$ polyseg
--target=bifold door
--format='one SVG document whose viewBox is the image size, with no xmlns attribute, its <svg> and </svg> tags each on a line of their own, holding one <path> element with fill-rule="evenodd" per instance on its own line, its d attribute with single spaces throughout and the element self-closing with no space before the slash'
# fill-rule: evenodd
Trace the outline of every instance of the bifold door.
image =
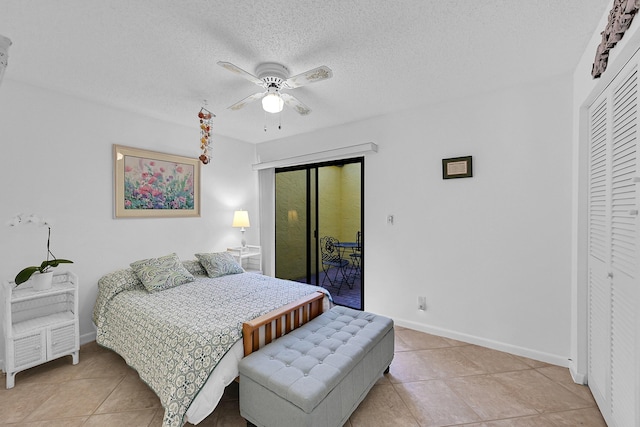
<svg viewBox="0 0 640 427">
<path fill-rule="evenodd" d="M 590 148 L 589 180 L 588 311 L 588 384 L 601 411 L 610 427 L 640 426 L 640 318 L 640 278 L 639 274 L 640 254 L 638 242 L 640 233 L 638 221 L 639 148 L 638 67 L 636 57 L 614 80 L 589 108 Z"/>
</svg>

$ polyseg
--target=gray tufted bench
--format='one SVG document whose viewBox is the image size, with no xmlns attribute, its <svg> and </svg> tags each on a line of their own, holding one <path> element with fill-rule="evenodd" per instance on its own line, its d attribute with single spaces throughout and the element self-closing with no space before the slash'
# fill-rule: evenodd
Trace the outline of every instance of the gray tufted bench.
<svg viewBox="0 0 640 427">
<path fill-rule="evenodd" d="M 387 371 L 394 354 L 394 340 L 393 321 L 385 317 L 344 307 L 334 307 L 308 323 L 269 344 L 241 360 L 239 366 L 240 382 L 240 413 L 247 420 L 249 425 L 281 427 L 288 426 L 332 426 L 341 427 L 347 420 L 382 374 Z"/>
</svg>

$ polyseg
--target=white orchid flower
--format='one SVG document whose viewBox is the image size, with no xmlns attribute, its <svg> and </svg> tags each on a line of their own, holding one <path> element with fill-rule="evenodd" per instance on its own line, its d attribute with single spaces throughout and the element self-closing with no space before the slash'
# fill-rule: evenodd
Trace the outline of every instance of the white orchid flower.
<svg viewBox="0 0 640 427">
<path fill-rule="evenodd" d="M 9 226 L 17 226 L 21 224 L 34 224 L 37 226 L 45 226 L 50 227 L 50 222 L 44 218 L 40 217 L 35 214 L 27 214 L 19 213 L 12 218 L 7 224 Z"/>
<path fill-rule="evenodd" d="M 44 273 L 55 267 L 63 263 L 72 263 L 74 262 L 66 259 L 57 259 L 50 249 L 51 231 L 51 223 L 46 219 L 34 214 L 30 214 L 26 215 L 21 213 L 13 217 L 6 225 L 15 226 L 22 224 L 34 224 L 37 226 L 46 226 L 48 229 L 46 249 L 47 249 L 46 259 L 38 266 L 33 266 L 27 267 L 20 271 L 14 280 L 16 286 L 28 280 L 36 272 Z"/>
<path fill-rule="evenodd" d="M 19 225 L 22 221 L 22 217 L 23 215 L 24 214 L 20 213 L 16 215 L 8 222 L 7 221 L 7 225 L 13 227 Z"/>
</svg>

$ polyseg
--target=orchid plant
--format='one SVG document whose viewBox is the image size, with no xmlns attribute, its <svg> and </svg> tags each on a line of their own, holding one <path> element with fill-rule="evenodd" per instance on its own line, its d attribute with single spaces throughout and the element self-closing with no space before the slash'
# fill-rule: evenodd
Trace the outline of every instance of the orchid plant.
<svg viewBox="0 0 640 427">
<path fill-rule="evenodd" d="M 30 279 L 33 274 L 37 272 L 41 273 L 45 273 L 63 263 L 72 263 L 74 262 L 66 259 L 59 259 L 54 256 L 50 249 L 51 231 L 51 225 L 48 221 L 33 214 L 26 215 L 24 214 L 18 214 L 7 224 L 10 226 L 17 226 L 23 224 L 33 224 L 39 226 L 46 226 L 48 230 L 46 259 L 38 266 L 29 266 L 20 271 L 16 276 L 14 280 L 16 285 L 20 285 Z"/>
</svg>

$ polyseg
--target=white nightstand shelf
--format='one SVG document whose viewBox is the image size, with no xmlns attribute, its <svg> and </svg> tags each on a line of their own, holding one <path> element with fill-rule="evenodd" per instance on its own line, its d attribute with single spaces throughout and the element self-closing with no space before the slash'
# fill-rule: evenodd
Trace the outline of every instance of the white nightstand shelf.
<svg viewBox="0 0 640 427">
<path fill-rule="evenodd" d="M 246 272 L 262 274 L 262 262 L 261 247 L 259 246 L 247 245 L 244 247 L 240 247 L 228 248 L 227 251 L 230 252 Z"/>
<path fill-rule="evenodd" d="M 15 383 L 15 375 L 19 372 L 54 359 L 68 355 L 72 356 L 73 364 L 77 364 L 79 360 L 78 283 L 77 275 L 69 272 L 54 274 L 52 288 L 42 291 L 34 291 L 30 280 L 16 288 L 14 282 L 4 282 L 2 289 L 4 324 L 6 389 L 12 388 Z"/>
</svg>

